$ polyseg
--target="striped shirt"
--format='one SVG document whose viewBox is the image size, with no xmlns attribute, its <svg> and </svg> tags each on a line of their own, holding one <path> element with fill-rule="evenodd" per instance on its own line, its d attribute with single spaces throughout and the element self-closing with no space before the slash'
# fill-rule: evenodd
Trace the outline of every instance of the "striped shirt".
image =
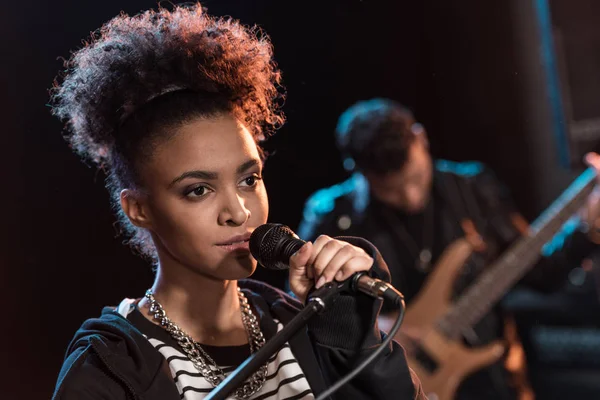
<svg viewBox="0 0 600 400">
<path fill-rule="evenodd" d="M 136 307 L 137 300 L 125 299 L 116 310 L 131 322 L 166 359 L 176 385 L 182 400 L 203 400 L 214 387 L 200 373 L 168 332 L 146 319 Z M 267 376 L 262 389 L 249 398 L 253 400 L 307 400 L 315 398 L 302 371 L 288 344 L 287 344 L 268 360 Z M 204 349 L 227 375 L 237 368 L 250 354 L 250 346 L 246 344 L 241 346 L 217 346 L 201 345 Z M 277 325 L 277 331 L 281 330 L 283 326 L 279 321 L 273 320 Z"/>
</svg>

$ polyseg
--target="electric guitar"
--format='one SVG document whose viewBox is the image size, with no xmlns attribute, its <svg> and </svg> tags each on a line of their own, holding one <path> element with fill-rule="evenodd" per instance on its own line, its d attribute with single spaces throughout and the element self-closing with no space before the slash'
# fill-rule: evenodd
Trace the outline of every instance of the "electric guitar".
<svg viewBox="0 0 600 400">
<path fill-rule="evenodd" d="M 506 350 L 501 340 L 478 348 L 468 348 L 463 343 L 463 334 L 468 331 L 502 298 L 505 293 L 525 275 L 540 257 L 543 246 L 558 232 L 563 225 L 585 202 L 595 183 L 596 175 L 594 170 L 589 168 L 580 175 L 554 203 L 530 226 L 529 234 L 519 239 L 479 276 L 477 280 L 455 301 L 451 303 L 453 285 L 458 273 L 473 252 L 473 246 L 465 239 L 460 239 L 452 243 L 444 252 L 419 293 L 412 301 L 405 314 L 403 329 L 420 333 L 417 343 L 406 343 L 406 337 L 401 333 L 395 338 L 412 349 L 407 357 L 410 366 L 419 376 L 426 395 L 432 400 L 452 400 L 461 382 L 470 374 L 500 359 Z M 384 319 L 382 326 L 387 325 Z"/>
</svg>

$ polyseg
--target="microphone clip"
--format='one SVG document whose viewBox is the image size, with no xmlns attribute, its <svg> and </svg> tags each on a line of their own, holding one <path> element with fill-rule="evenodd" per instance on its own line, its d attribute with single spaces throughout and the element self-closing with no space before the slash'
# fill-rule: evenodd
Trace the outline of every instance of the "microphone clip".
<svg viewBox="0 0 600 400">
<path fill-rule="evenodd" d="M 312 290 L 308 295 L 306 304 L 311 305 L 316 308 L 318 314 L 322 313 L 330 302 L 334 302 L 336 297 L 341 293 L 351 291 L 351 285 L 352 287 L 351 279 L 348 279 L 342 282 L 333 281 L 325 284 L 318 289 Z"/>
</svg>

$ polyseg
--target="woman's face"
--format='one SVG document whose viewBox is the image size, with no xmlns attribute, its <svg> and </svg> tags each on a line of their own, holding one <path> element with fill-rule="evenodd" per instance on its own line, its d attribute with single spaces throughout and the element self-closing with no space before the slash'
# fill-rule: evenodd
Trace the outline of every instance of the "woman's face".
<svg viewBox="0 0 600 400">
<path fill-rule="evenodd" d="M 170 138 L 158 144 L 151 158 L 142 161 L 140 169 L 141 180 L 145 189 L 143 204 L 148 222 L 145 227 L 150 230 L 162 264 L 174 262 L 208 277 L 221 280 L 239 279 L 249 276 L 256 267 L 256 262 L 249 253 L 248 244 L 249 235 L 257 227 L 266 222 L 268 213 L 268 200 L 262 177 L 262 164 L 258 148 L 251 134 L 232 116 L 227 114 L 209 119 L 198 118 L 174 129 Z"/>
</svg>

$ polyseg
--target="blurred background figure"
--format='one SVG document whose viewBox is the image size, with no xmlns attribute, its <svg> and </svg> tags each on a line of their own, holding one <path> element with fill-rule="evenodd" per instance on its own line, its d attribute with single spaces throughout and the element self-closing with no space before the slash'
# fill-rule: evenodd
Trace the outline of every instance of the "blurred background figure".
<svg viewBox="0 0 600 400">
<path fill-rule="evenodd" d="M 516 240 L 529 234 L 527 222 L 516 209 L 508 192 L 489 169 L 476 162 L 457 163 L 444 160 L 433 160 L 425 130 L 408 109 L 393 100 L 377 98 L 354 104 L 341 115 L 336 130 L 336 139 L 346 167 L 355 173 L 345 181 L 318 191 L 307 201 L 299 231 L 301 237 L 314 240 L 321 234 L 333 236 L 358 236 L 367 238 L 380 250 L 391 271 L 393 285 L 405 295 L 408 307 L 418 295 L 424 306 L 416 312 L 419 320 L 413 321 L 408 313 L 398 340 L 404 343 L 417 365 L 421 340 L 436 326 L 423 323 L 428 313 L 432 322 L 438 324 L 444 310 L 437 310 L 434 302 L 438 292 L 426 290 L 427 282 L 437 287 L 449 285 L 449 296 L 456 298 L 472 286 L 492 262 Z M 561 232 L 557 224 L 557 243 L 533 266 L 512 262 L 499 269 L 498 276 L 509 276 L 510 270 L 523 269 L 523 284 L 547 292 L 563 287 L 574 265 L 580 265 L 598 246 L 600 235 L 593 228 L 600 213 L 595 195 L 589 195 L 586 218 L 565 225 Z M 504 367 L 505 360 L 498 355 L 490 366 L 476 368 L 476 373 L 463 380 L 456 399 L 502 399 L 517 398 L 519 389 L 510 383 L 512 379 Z M 492 307 L 497 298 L 480 296 L 477 300 L 465 305 L 467 312 L 490 304 L 490 311 L 480 319 L 457 329 L 460 321 L 449 320 L 448 331 L 460 333 L 459 342 L 465 341 L 472 347 L 485 346 L 504 336 L 501 310 Z M 479 353 L 466 351 L 462 360 L 456 353 L 448 360 L 429 355 L 438 365 L 418 370 L 426 392 L 435 388 L 428 386 L 428 373 L 434 376 L 447 366 L 442 363 L 457 363 L 446 368 L 456 371 Z M 453 243 L 462 237 L 466 238 L 474 251 L 474 256 L 461 267 L 445 257 Z M 496 279 L 490 297 L 503 286 L 506 293 L 513 284 Z M 599 155 L 592 153 L 588 158 L 594 168 L 600 169 Z M 455 282 L 448 282 L 448 275 L 440 271 L 456 269 Z M 382 320 L 382 326 L 391 326 Z"/>
<path fill-rule="evenodd" d="M 204 4 L 212 15 L 234 17 L 249 25 L 258 24 L 270 34 L 289 95 L 283 107 L 289 121 L 273 139 L 263 178 L 271 199 L 269 219 L 298 229 L 306 199 L 317 190 L 346 180 L 353 174 L 345 169 L 333 135 L 339 115 L 357 101 L 380 97 L 392 99 L 408 107 L 426 129 L 431 153 L 435 159 L 482 161 L 510 191 L 516 208 L 531 222 L 584 170 L 583 154 L 595 150 L 600 134 L 600 63 L 598 59 L 600 3 L 593 0 L 515 0 L 506 2 L 454 1 L 333 0 L 309 7 L 292 2 L 269 0 L 226 0 Z M 62 127 L 47 108 L 49 84 L 75 43 L 122 10 L 130 14 L 156 6 L 156 0 L 84 2 L 35 0 L 27 2 L 7 2 L 0 14 L 1 51 L 0 100 L 3 118 L 0 159 L 4 189 L 0 202 L 3 212 L 0 257 L 0 292 L 5 308 L 4 353 L 11 366 L 1 376 L 5 398 L 29 399 L 50 398 L 64 355 L 64 349 L 82 320 L 97 315 L 98 308 L 150 287 L 154 273 L 122 244 L 123 238 L 111 224 L 116 221 L 107 206 L 102 174 L 81 164 L 60 138 Z M 588 262 L 568 266 L 567 284 L 549 295 L 521 289 L 504 298 L 503 308 L 513 313 L 527 359 L 529 382 L 538 399 L 581 397 L 596 398 L 600 393 L 600 310 L 593 270 L 597 260 L 593 256 Z M 285 276 L 259 271 L 255 276 L 283 288 Z M 81 285 L 82 280 L 95 282 L 95 286 Z"/>
</svg>

